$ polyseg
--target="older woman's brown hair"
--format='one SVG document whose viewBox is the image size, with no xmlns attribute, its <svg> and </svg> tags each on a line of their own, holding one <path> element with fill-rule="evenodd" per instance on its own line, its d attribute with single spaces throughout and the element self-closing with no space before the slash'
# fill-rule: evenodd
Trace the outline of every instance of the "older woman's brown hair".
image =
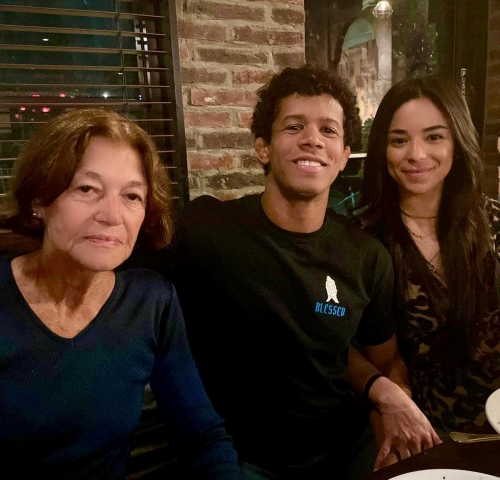
<svg viewBox="0 0 500 480">
<path fill-rule="evenodd" d="M 161 163 L 153 140 L 145 131 L 136 124 L 115 112 L 103 109 L 79 109 L 60 115 L 41 126 L 26 144 L 17 160 L 8 195 L 2 205 L 0 213 L 0 226 L 37 239 L 43 238 L 44 225 L 41 220 L 33 217 L 33 205 L 48 206 L 69 187 L 91 138 L 97 136 L 103 137 L 119 144 L 126 144 L 138 152 L 148 188 L 145 217 L 138 236 L 137 247 L 160 248 L 167 246 L 171 242 L 173 231 L 173 215 L 169 176 Z"/>
</svg>

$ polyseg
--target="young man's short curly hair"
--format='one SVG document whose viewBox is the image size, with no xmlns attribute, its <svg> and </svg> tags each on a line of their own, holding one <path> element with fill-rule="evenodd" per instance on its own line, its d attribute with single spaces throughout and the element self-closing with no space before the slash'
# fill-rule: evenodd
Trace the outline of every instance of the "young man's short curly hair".
<svg viewBox="0 0 500 480">
<path fill-rule="evenodd" d="M 361 134 L 361 123 L 356 97 L 346 79 L 319 66 L 307 64 L 300 67 L 288 67 L 277 74 L 266 84 L 257 91 L 258 99 L 253 115 L 251 130 L 255 138 L 261 137 L 267 144 L 271 144 L 272 126 L 278 115 L 281 102 L 290 95 L 297 94 L 304 96 L 316 96 L 324 94 L 330 95 L 339 102 L 343 110 L 344 116 L 344 145 L 356 149 L 360 148 Z"/>
</svg>

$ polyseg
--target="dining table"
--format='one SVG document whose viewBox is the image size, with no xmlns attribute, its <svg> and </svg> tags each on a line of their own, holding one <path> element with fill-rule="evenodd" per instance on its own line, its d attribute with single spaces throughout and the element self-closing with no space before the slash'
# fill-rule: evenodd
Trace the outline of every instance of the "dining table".
<svg viewBox="0 0 500 480">
<path fill-rule="evenodd" d="M 416 471 L 431 469 L 444 469 L 465 470 L 487 474 L 500 478 L 500 441 L 488 441 L 473 443 L 459 443 L 447 438 L 442 443 L 394 464 L 380 469 L 363 479 L 364 480 L 388 480 L 403 474 Z M 481 433 L 495 433 L 491 427 L 491 431 L 487 429 Z"/>
</svg>

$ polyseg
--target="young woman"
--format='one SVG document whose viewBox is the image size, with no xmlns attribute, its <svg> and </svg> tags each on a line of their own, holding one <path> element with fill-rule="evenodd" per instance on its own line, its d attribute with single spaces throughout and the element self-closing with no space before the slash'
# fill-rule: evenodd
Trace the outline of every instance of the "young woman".
<svg viewBox="0 0 500 480">
<path fill-rule="evenodd" d="M 370 134 L 362 188 L 362 223 L 379 237 L 392 254 L 395 271 L 398 314 L 398 341 L 410 373 L 414 399 L 441 436 L 452 430 L 476 430 L 486 424 L 484 405 L 489 394 L 500 386 L 499 254 L 499 204 L 483 195 L 481 188 L 483 169 L 478 137 L 462 92 L 451 80 L 435 76 L 402 80 L 391 88 L 379 106 Z"/>
</svg>

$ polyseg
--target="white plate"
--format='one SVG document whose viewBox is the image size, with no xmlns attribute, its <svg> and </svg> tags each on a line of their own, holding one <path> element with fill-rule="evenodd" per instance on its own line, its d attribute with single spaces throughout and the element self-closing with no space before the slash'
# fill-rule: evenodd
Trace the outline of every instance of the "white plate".
<svg viewBox="0 0 500 480">
<path fill-rule="evenodd" d="M 485 410 L 487 418 L 492 427 L 500 434 L 500 389 L 495 390 L 488 398 L 485 405 Z"/>
<path fill-rule="evenodd" d="M 477 472 L 463 470 L 447 469 L 431 469 L 427 470 L 423 470 L 411 472 L 394 477 L 390 480 L 464 480 L 498 480 L 500 477 L 497 477 Z"/>
</svg>

